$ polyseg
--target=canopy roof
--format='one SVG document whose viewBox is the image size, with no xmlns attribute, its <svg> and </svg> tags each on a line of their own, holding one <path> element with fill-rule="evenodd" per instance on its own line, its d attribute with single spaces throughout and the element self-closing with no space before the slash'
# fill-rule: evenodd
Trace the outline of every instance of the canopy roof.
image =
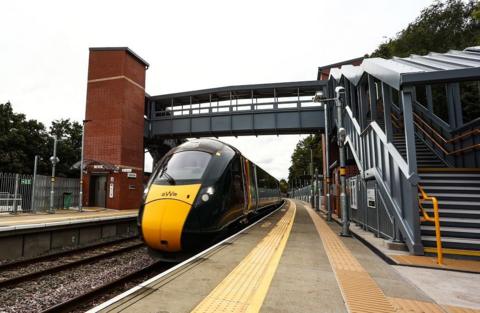
<svg viewBox="0 0 480 313">
<path fill-rule="evenodd" d="M 369 58 L 364 60 L 360 66 L 345 65 L 340 68 L 335 68 L 330 71 L 330 77 L 338 81 L 343 77 L 347 79 L 356 86 L 359 83 L 363 75 L 367 73 L 397 89 L 407 85 L 425 84 L 441 82 L 454 81 L 471 80 L 480 78 L 480 46 L 467 48 L 463 51 L 451 50 L 446 53 L 438 53 L 432 52 L 425 56 L 414 55 L 404 58 L 382 59 L 384 58 Z"/>
</svg>

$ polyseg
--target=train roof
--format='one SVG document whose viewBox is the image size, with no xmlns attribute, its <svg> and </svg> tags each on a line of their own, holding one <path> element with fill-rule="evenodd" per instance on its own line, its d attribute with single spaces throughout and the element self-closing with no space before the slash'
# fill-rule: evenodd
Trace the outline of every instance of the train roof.
<svg viewBox="0 0 480 313">
<path fill-rule="evenodd" d="M 190 140 L 178 146 L 175 150 L 175 152 L 181 151 L 192 150 L 202 150 L 211 153 L 215 153 L 223 150 L 226 148 L 230 149 L 236 153 L 240 153 L 240 151 L 234 147 L 230 145 L 215 139 L 202 138 Z"/>
<path fill-rule="evenodd" d="M 206 138 L 200 138 L 196 139 L 190 140 L 180 145 L 173 149 L 170 153 L 192 150 L 198 150 L 207 152 L 212 154 L 221 151 L 225 149 L 230 149 L 234 153 L 238 154 L 243 155 L 238 149 L 231 145 L 216 139 Z M 269 175 L 273 177 L 273 176 L 258 165 L 253 162 L 249 160 L 251 162 L 258 168 L 259 168 L 263 171 Z M 278 181 L 275 177 L 273 178 Z"/>
</svg>

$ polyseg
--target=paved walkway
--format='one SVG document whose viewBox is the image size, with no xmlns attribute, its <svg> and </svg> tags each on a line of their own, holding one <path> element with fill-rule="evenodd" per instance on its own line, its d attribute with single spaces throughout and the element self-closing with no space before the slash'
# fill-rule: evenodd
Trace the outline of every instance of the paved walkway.
<svg viewBox="0 0 480 313">
<path fill-rule="evenodd" d="M 152 279 L 126 294 L 93 311 L 116 312 L 326 312 L 351 312 L 468 313 L 480 312 L 480 287 L 480 275 L 389 265 L 372 252 L 356 239 L 337 236 L 341 228 L 335 223 L 327 223 L 305 203 L 300 201 L 290 201 L 288 207 L 274 214 L 225 245 L 189 265 Z"/>
<path fill-rule="evenodd" d="M 70 210 L 58 210 L 55 214 L 41 213 L 34 214 L 2 215 L 0 217 L 0 229 L 3 227 L 25 225 L 45 224 L 52 223 L 71 221 L 100 218 L 119 217 L 126 217 L 138 215 L 138 210 L 116 210 L 95 208 L 91 209 L 88 208 L 81 212 Z"/>
</svg>

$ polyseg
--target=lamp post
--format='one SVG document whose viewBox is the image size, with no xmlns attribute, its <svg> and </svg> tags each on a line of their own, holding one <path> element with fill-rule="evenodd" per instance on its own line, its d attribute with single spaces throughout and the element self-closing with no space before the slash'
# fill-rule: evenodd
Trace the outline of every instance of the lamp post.
<svg viewBox="0 0 480 313">
<path fill-rule="evenodd" d="M 330 118 L 329 109 L 328 105 L 329 101 L 335 100 L 335 98 L 329 98 L 329 99 L 325 97 L 323 91 L 318 91 L 314 97 L 313 102 L 322 104 L 324 109 L 325 129 L 325 162 L 326 166 L 325 173 L 325 178 L 326 182 L 324 187 L 326 192 L 326 199 L 325 204 L 327 213 L 326 215 L 326 219 L 329 223 L 332 219 L 331 203 L 330 188 L 330 163 L 329 158 L 330 154 L 329 149 L 329 130 Z"/>
<path fill-rule="evenodd" d="M 311 184 L 311 204 L 312 208 L 315 208 L 315 204 L 314 199 L 315 195 L 314 188 L 314 183 L 313 160 L 313 144 L 311 144 L 310 147 L 310 170 Z"/>
<path fill-rule="evenodd" d="M 51 184 L 50 193 L 50 204 L 49 213 L 54 213 L 54 196 L 55 176 L 55 172 L 56 164 L 60 161 L 56 154 L 57 152 L 57 143 L 59 140 L 55 134 L 54 141 L 53 155 L 49 158 L 52 164 Z"/>
<path fill-rule="evenodd" d="M 31 202 L 31 206 L 30 208 L 32 212 L 36 212 L 34 204 L 35 200 L 35 188 L 37 175 L 38 161 L 43 159 L 38 155 L 35 155 L 34 162 L 34 169 L 33 176 L 32 189 Z"/>
<path fill-rule="evenodd" d="M 342 229 L 340 235 L 347 237 L 351 236 L 349 228 L 349 219 L 347 206 L 346 191 L 346 167 L 345 169 L 346 161 L 345 149 L 346 131 L 343 127 L 342 109 L 342 101 L 341 97 L 343 97 L 345 92 L 343 87 L 340 86 L 335 88 L 336 97 L 335 102 L 337 110 L 337 135 L 339 150 L 340 172 L 340 207 L 342 215 Z"/>
<path fill-rule="evenodd" d="M 85 124 L 91 121 L 92 120 L 83 120 L 82 127 L 82 132 L 81 147 L 81 151 L 80 170 L 80 181 L 79 200 L 79 211 L 82 212 L 83 208 L 83 174 L 84 154 L 84 138 L 85 128 Z"/>
</svg>

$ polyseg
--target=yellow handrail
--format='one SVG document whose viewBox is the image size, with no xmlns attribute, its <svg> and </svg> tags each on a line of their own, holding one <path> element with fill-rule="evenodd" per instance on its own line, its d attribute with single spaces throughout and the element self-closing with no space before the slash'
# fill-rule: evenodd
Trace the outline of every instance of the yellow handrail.
<svg viewBox="0 0 480 313">
<path fill-rule="evenodd" d="M 419 199 L 419 207 L 425 221 L 434 222 L 435 226 L 436 243 L 437 253 L 437 263 L 442 266 L 443 263 L 443 255 L 441 238 L 440 225 L 438 205 L 438 201 L 436 197 L 428 196 L 420 185 L 418 185 L 421 195 Z M 425 201 L 431 201 L 433 206 L 434 218 L 430 217 L 421 204 Z"/>
</svg>

